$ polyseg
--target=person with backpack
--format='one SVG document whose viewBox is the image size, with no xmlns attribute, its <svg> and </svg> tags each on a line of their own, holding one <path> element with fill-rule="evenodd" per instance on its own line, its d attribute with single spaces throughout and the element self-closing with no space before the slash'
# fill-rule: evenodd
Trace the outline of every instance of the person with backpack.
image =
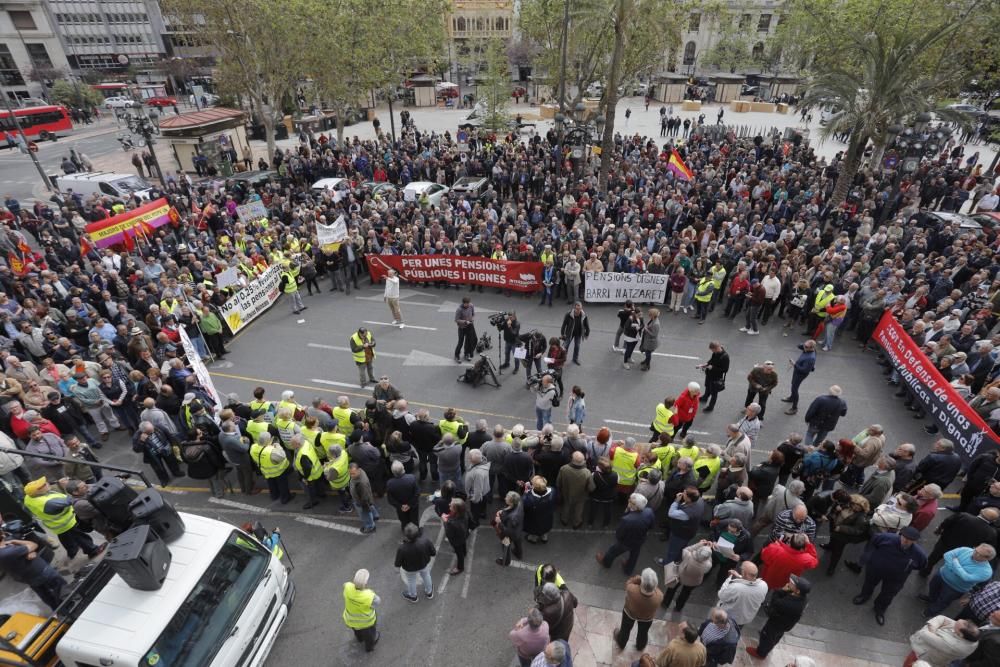
<svg viewBox="0 0 1000 667">
<path fill-rule="evenodd" d="M 223 497 L 225 493 L 225 481 L 226 461 L 219 445 L 211 439 L 199 428 L 194 428 L 188 433 L 188 437 L 180 445 L 181 458 L 187 465 L 187 476 L 193 479 L 208 480 L 213 496 L 217 498 Z"/>
</svg>

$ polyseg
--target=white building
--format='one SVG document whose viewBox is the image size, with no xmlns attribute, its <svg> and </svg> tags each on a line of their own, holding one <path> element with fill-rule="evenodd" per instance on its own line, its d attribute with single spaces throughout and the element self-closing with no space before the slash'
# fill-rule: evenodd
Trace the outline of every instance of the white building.
<svg viewBox="0 0 1000 667">
<path fill-rule="evenodd" d="M 166 53 L 163 37 L 165 26 L 158 2 L 154 0 L 46 0 L 45 5 L 62 42 L 70 66 L 77 72 L 96 69 L 125 71 L 129 66 L 144 69 L 154 67 L 163 59 Z"/>
<path fill-rule="evenodd" d="M 705 11 L 696 9 L 691 12 L 681 31 L 681 45 L 677 52 L 667 55 L 665 65 L 668 70 L 688 75 L 715 71 L 712 67 L 702 65 L 700 57 L 717 43 L 725 32 L 719 18 Z M 762 51 L 768 38 L 775 34 L 781 15 L 782 0 L 730 0 L 725 3 L 728 16 L 724 19 L 735 22 L 732 29 L 737 30 L 741 36 L 750 40 L 754 52 Z"/>
<path fill-rule="evenodd" d="M 0 83 L 4 93 L 12 100 L 43 97 L 46 82 L 51 83 L 50 77 L 58 71 L 66 72 L 70 68 L 60 41 L 41 0 L 0 0 Z"/>
</svg>

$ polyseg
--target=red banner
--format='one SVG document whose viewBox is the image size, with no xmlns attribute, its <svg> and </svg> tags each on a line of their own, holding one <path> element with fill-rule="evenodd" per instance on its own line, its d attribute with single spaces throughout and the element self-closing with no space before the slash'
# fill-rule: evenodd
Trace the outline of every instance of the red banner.
<svg viewBox="0 0 1000 667">
<path fill-rule="evenodd" d="M 373 281 L 381 280 L 390 268 L 396 270 L 406 280 L 414 282 L 425 282 L 444 281 L 450 284 L 482 285 L 524 292 L 532 292 L 541 289 L 542 262 L 534 262 L 498 260 L 479 257 L 465 257 L 457 255 L 370 255 L 366 257 Z"/>
<path fill-rule="evenodd" d="M 900 380 L 923 406 L 924 412 L 934 420 L 942 436 L 954 442 L 956 451 L 967 462 L 983 452 L 1000 448 L 1000 438 L 954 389 L 888 310 L 881 319 L 873 334 L 873 338 L 883 349 L 900 376 Z"/>
<path fill-rule="evenodd" d="M 134 238 L 136 233 L 148 234 L 154 229 L 166 224 L 171 221 L 170 213 L 172 209 L 165 198 L 160 198 L 129 211 L 105 219 L 90 223 L 85 227 L 85 231 L 97 247 L 104 248 L 117 244 L 127 243 L 126 238 L 126 232 L 130 232 Z"/>
</svg>

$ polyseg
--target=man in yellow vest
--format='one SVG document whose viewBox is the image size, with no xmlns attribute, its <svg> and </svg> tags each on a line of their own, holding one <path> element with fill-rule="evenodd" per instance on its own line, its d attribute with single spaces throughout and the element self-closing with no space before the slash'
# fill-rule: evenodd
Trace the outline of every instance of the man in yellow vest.
<svg viewBox="0 0 1000 667">
<path fill-rule="evenodd" d="M 814 299 L 813 306 L 809 314 L 807 324 L 807 331 L 802 335 L 808 335 L 813 337 L 820 323 L 826 320 L 827 314 L 826 309 L 832 302 L 835 297 L 833 284 L 826 284 L 823 288 L 816 292 Z"/>
<path fill-rule="evenodd" d="M 337 444 L 332 444 L 327 449 L 328 459 L 324 466 L 324 475 L 332 490 L 336 491 L 340 497 L 341 505 L 338 511 L 342 514 L 349 514 L 354 513 L 354 506 L 348 488 L 350 480 L 349 471 L 349 456 L 344 448 Z"/>
<path fill-rule="evenodd" d="M 293 436 L 300 432 L 298 423 L 293 420 L 292 412 L 287 408 L 280 408 L 277 412 L 276 416 L 274 420 L 274 425 L 278 432 L 281 445 L 287 449 L 290 449 L 290 442 Z"/>
<path fill-rule="evenodd" d="M 295 262 L 291 262 L 285 270 L 281 272 L 281 283 L 284 293 L 290 296 L 291 300 L 291 306 L 293 314 L 297 314 L 306 309 L 301 297 L 298 286 L 299 268 Z"/>
<path fill-rule="evenodd" d="M 306 441 L 302 433 L 297 433 L 290 440 L 290 448 L 293 452 L 293 466 L 303 482 L 307 497 L 307 502 L 303 505 L 303 509 L 307 510 L 316 506 L 325 495 L 325 482 L 323 476 L 323 466 L 313 444 Z"/>
<path fill-rule="evenodd" d="M 660 469 L 664 476 L 668 474 L 672 467 L 677 454 L 676 448 L 671 444 L 672 436 L 665 432 L 660 434 L 659 444 L 650 450 L 650 454 L 656 457 Z"/>
<path fill-rule="evenodd" d="M 458 416 L 455 408 L 448 407 L 443 414 L 443 419 L 439 420 L 438 425 L 442 435 L 449 433 L 454 436 L 454 440 L 461 445 L 464 445 L 468 437 L 469 431 L 468 427 L 464 419 Z"/>
<path fill-rule="evenodd" d="M 357 428 L 361 428 L 362 422 L 360 415 L 351 408 L 349 398 L 343 395 L 338 397 L 337 402 L 337 406 L 331 410 L 333 418 L 337 421 L 340 433 L 346 437 L 350 436 Z"/>
<path fill-rule="evenodd" d="M 375 608 L 381 601 L 378 595 L 367 586 L 371 574 L 365 569 L 360 569 L 355 573 L 353 581 L 345 583 L 343 587 L 344 603 L 345 607 L 342 618 L 346 626 L 353 631 L 357 640 L 364 643 L 366 652 L 372 652 L 381 635 L 376 628 L 377 619 Z"/>
<path fill-rule="evenodd" d="M 683 445 L 677 448 L 677 458 L 687 457 L 693 461 L 698 458 L 700 451 L 696 441 L 692 435 L 685 438 Z"/>
<path fill-rule="evenodd" d="M 288 479 L 290 472 L 290 466 L 285 453 L 281 446 L 273 443 L 271 434 L 265 431 L 258 435 L 257 443 L 250 446 L 249 454 L 253 465 L 257 467 L 267 484 L 272 501 L 279 502 L 283 505 L 291 501 L 291 496 Z"/>
<path fill-rule="evenodd" d="M 668 397 L 655 407 L 655 417 L 651 424 L 650 428 L 653 434 L 649 442 L 663 441 L 662 436 L 665 434 L 669 436 L 668 443 L 672 440 L 674 433 L 674 427 L 671 421 L 674 415 L 672 408 L 676 399 Z"/>
<path fill-rule="evenodd" d="M 694 464 L 693 468 L 697 481 L 697 485 L 700 491 L 704 493 L 708 491 L 716 481 L 721 467 L 722 461 L 720 455 L 722 451 L 718 445 L 711 444 L 699 453 L 698 458 L 694 460 Z"/>
<path fill-rule="evenodd" d="M 354 362 L 358 366 L 360 388 L 364 389 L 366 385 L 366 370 L 367 372 L 367 381 L 373 384 L 377 382 L 374 376 L 373 367 L 375 342 L 372 334 L 364 327 L 360 327 L 350 338 L 350 346 Z"/>
<path fill-rule="evenodd" d="M 77 525 L 77 517 L 73 506 L 71 497 L 59 490 L 54 490 L 44 476 L 25 484 L 24 507 L 41 522 L 44 527 L 56 535 L 72 561 L 81 550 L 91 559 L 100 555 L 107 548 L 107 542 L 97 547 L 88 534 Z"/>
<path fill-rule="evenodd" d="M 612 464 L 612 469 L 618 476 L 617 490 L 619 494 L 629 495 L 636 485 L 639 456 L 634 438 L 629 437 L 622 443 L 617 443 L 610 452 L 610 456 Z"/>
</svg>

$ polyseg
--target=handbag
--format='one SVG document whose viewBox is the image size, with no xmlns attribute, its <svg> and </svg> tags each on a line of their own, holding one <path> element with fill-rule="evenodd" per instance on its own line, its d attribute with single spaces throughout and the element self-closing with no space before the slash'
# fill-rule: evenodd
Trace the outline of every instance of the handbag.
<svg viewBox="0 0 1000 667">
<path fill-rule="evenodd" d="M 679 584 L 679 565 L 675 562 L 669 562 L 664 567 L 664 571 L 663 582 L 665 587 L 672 588 Z"/>
</svg>

